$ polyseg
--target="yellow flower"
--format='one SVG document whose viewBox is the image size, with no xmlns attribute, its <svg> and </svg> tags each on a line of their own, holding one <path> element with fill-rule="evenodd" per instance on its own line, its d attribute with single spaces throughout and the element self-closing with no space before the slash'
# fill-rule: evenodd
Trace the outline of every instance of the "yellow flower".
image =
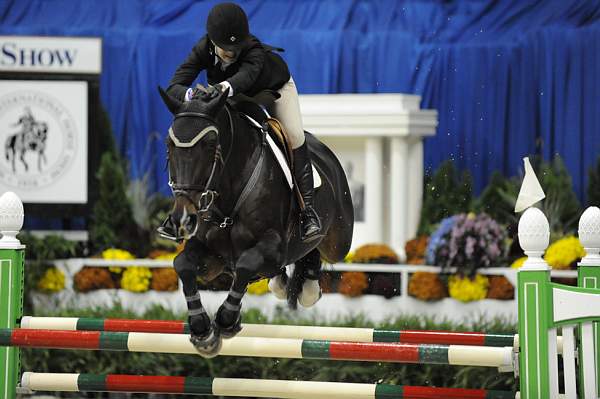
<svg viewBox="0 0 600 399">
<path fill-rule="evenodd" d="M 573 236 L 569 236 L 556 241 L 550 245 L 546 251 L 544 258 L 549 265 L 554 269 L 568 269 L 572 264 L 586 255 L 586 253 L 583 247 L 577 238 Z"/>
<path fill-rule="evenodd" d="M 355 254 L 355 252 L 349 252 L 344 259 L 344 262 L 347 263 L 353 263 L 354 258 Z"/>
<path fill-rule="evenodd" d="M 173 253 L 166 253 L 158 256 L 153 259 L 157 260 L 174 260 L 174 258 L 179 254 L 175 252 Z"/>
<path fill-rule="evenodd" d="M 126 260 L 135 259 L 134 255 L 129 252 L 128 251 L 114 248 L 110 248 L 102 252 L 102 257 L 103 259 L 112 260 Z"/>
<path fill-rule="evenodd" d="M 449 293 L 451 297 L 463 302 L 467 302 L 471 301 L 484 299 L 486 297 L 489 285 L 489 281 L 487 277 L 481 275 L 477 275 L 473 280 L 468 277 L 450 276 L 448 282 Z"/>
<path fill-rule="evenodd" d="M 522 257 L 517 259 L 511 264 L 510 268 L 511 267 L 512 268 L 519 269 L 524 263 L 527 259 L 527 257 Z"/>
<path fill-rule="evenodd" d="M 135 259 L 134 255 L 127 251 L 121 249 L 111 248 L 102 252 L 102 258 L 106 260 L 128 260 Z M 113 272 L 118 274 L 122 272 L 123 268 L 122 267 L 110 266 L 109 271 Z"/>
<path fill-rule="evenodd" d="M 247 291 L 249 294 L 256 295 L 263 295 L 269 292 L 268 283 L 268 279 L 262 279 L 260 280 L 255 282 L 249 285 Z"/>
<path fill-rule="evenodd" d="M 55 267 L 50 267 L 52 268 L 47 269 L 43 276 L 38 282 L 37 286 L 38 290 L 51 293 L 52 292 L 58 292 L 64 289 L 65 285 L 65 277 L 63 273 Z"/>
<path fill-rule="evenodd" d="M 134 266 L 126 268 L 122 275 L 121 284 L 121 288 L 134 292 L 144 292 L 148 290 L 150 284 L 150 280 L 152 276 L 150 269 L 146 267 L 140 267 Z"/>
</svg>

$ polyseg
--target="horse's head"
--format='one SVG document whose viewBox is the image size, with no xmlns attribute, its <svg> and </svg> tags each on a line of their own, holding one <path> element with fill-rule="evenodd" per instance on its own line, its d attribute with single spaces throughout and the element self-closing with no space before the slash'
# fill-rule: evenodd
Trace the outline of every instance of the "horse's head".
<svg viewBox="0 0 600 399">
<path fill-rule="evenodd" d="M 175 202 L 168 221 L 170 225 L 166 227 L 175 232 L 177 239 L 192 237 L 198 231 L 198 213 L 207 210 L 216 198 L 217 176 L 223 165 L 217 120 L 217 116 L 222 109 L 227 98 L 228 92 L 213 98 L 206 94 L 198 96 L 190 101 L 182 102 L 174 98 L 159 88 L 162 99 L 174 117 L 167 139 L 167 150 L 169 174 L 169 183 L 175 197 Z"/>
</svg>

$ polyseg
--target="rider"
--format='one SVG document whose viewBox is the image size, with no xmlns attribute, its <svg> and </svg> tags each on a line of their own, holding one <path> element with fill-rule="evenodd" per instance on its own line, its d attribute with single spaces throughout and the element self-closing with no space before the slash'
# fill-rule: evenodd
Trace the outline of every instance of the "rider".
<svg viewBox="0 0 600 399">
<path fill-rule="evenodd" d="M 273 114 L 286 128 L 293 150 L 293 169 L 296 181 L 304 203 L 300 219 L 302 241 L 310 241 L 320 236 L 321 224 L 313 205 L 313 182 L 312 169 L 302 123 L 297 89 L 284 60 L 268 46 L 264 45 L 254 36 L 250 34 L 247 16 L 241 7 L 233 3 L 222 3 L 213 7 L 208 16 L 206 24 L 207 34 L 195 45 L 185 61 L 176 70 L 166 92 L 182 101 L 191 101 L 195 92 L 190 87 L 200 72 L 206 69 L 209 86 L 209 94 L 215 96 L 229 88 L 229 96 L 240 93 L 251 97 L 265 90 L 277 91 L 281 97 L 273 105 Z"/>
</svg>

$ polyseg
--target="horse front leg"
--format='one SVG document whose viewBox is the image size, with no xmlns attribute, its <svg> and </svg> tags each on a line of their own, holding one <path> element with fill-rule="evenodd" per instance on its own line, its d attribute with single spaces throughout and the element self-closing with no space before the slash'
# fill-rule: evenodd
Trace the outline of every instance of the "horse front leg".
<svg viewBox="0 0 600 399">
<path fill-rule="evenodd" d="M 281 240 L 280 234 L 272 230 L 267 232 L 259 242 L 253 247 L 243 252 L 236 263 L 234 279 L 227 297 L 218 310 L 215 319 L 215 324 L 223 338 L 231 338 L 241 331 L 241 312 L 242 300 L 247 290 L 247 287 L 250 281 L 258 276 L 264 270 L 266 265 L 271 263 L 278 258 L 278 251 Z"/>
<path fill-rule="evenodd" d="M 16 162 L 17 154 L 15 148 L 11 149 L 12 153 L 12 156 L 8 151 L 6 155 L 8 161 L 9 157 L 10 159 L 13 173 L 16 173 Z"/>
<path fill-rule="evenodd" d="M 24 166 L 26 173 L 28 170 L 28 165 L 26 161 L 25 160 L 25 155 L 26 151 L 24 150 L 22 150 L 20 155 L 20 159 Z"/>
<path fill-rule="evenodd" d="M 183 285 L 183 289 L 188 309 L 188 321 L 190 328 L 190 340 L 200 355 L 207 358 L 216 356 L 220 350 L 222 345 L 222 340 L 218 333 L 218 331 L 214 329 L 210 318 L 202 304 L 200 293 L 198 289 L 197 282 L 199 267 L 204 264 L 206 249 L 198 240 L 193 238 L 188 240 L 183 251 L 174 259 L 174 267 Z"/>
</svg>

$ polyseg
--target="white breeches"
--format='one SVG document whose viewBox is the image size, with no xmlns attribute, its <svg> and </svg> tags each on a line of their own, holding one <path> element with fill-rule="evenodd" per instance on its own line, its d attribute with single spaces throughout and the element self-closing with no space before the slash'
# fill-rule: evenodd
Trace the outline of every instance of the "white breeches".
<svg viewBox="0 0 600 399">
<path fill-rule="evenodd" d="M 293 78 L 292 78 L 277 92 L 282 96 L 277 100 L 275 102 L 273 108 L 274 117 L 281 122 L 289 138 L 293 149 L 299 148 L 304 143 L 305 139 L 297 90 Z"/>
</svg>

